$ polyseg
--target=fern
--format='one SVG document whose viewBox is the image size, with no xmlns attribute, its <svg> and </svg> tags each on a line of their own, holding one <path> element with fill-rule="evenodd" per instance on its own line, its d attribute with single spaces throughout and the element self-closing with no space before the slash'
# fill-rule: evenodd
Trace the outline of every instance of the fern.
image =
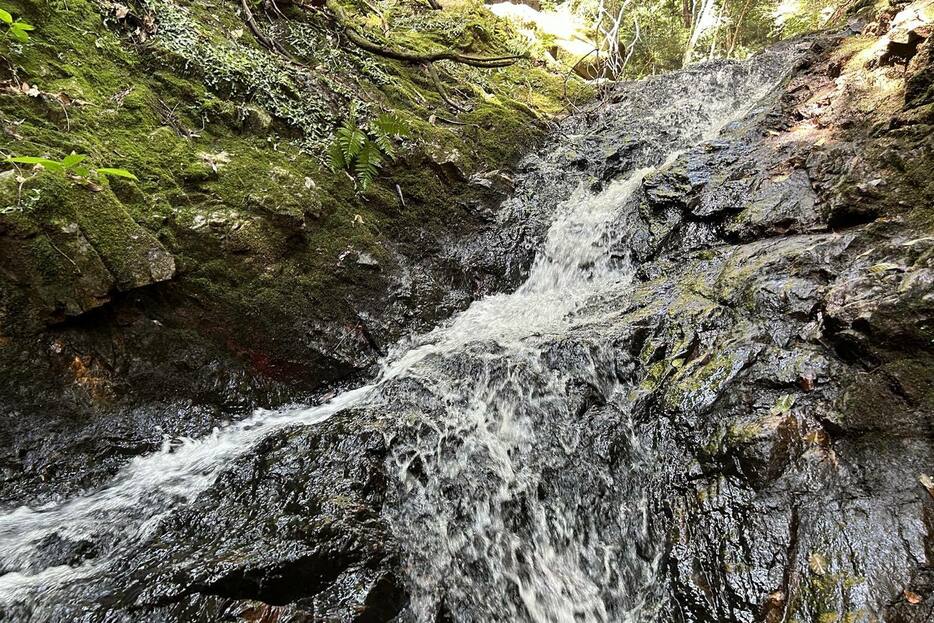
<svg viewBox="0 0 934 623">
<path fill-rule="evenodd" d="M 379 147 L 375 142 L 367 140 L 363 146 L 355 162 L 354 167 L 361 189 L 366 190 L 375 178 L 382 163 L 382 155 Z"/>
<path fill-rule="evenodd" d="M 344 125 L 337 131 L 337 141 L 343 152 L 344 160 L 348 162 L 352 161 L 361 151 L 367 138 L 363 131 L 357 127 L 356 123 L 352 118 L 348 118 Z"/>
<path fill-rule="evenodd" d="M 331 143 L 329 150 L 330 164 L 332 170 L 337 171 L 344 170 L 350 167 L 346 159 L 344 150 L 338 140 Z"/>
<path fill-rule="evenodd" d="M 403 138 L 408 136 L 409 130 L 408 125 L 399 117 L 390 113 L 385 113 L 376 118 L 374 125 L 376 133 L 385 136 L 399 138 Z"/>
<path fill-rule="evenodd" d="M 335 138 L 329 149 L 331 169 L 352 171 L 355 175 L 357 184 L 361 190 L 366 190 L 374 180 L 385 158 L 394 159 L 396 155 L 396 141 L 407 136 L 409 132 L 408 126 L 402 119 L 395 115 L 384 113 L 368 124 L 366 130 L 361 129 L 357 123 L 356 110 L 352 108 L 344 124 L 337 130 Z"/>
</svg>

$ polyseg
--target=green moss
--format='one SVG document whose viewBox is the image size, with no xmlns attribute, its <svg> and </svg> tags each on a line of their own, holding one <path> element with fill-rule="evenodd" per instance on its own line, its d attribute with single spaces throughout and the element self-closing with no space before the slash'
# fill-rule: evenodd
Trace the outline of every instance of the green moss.
<svg viewBox="0 0 934 623">
<path fill-rule="evenodd" d="M 727 443 L 731 445 L 742 445 L 747 444 L 755 439 L 761 434 L 764 429 L 763 423 L 757 421 L 753 422 L 736 423 L 729 426 L 726 436 Z"/>
<path fill-rule="evenodd" d="M 704 362 L 683 367 L 679 370 L 665 396 L 666 403 L 673 407 L 685 408 L 689 404 L 698 404 L 712 401 L 722 388 L 736 372 L 739 361 L 731 354 L 725 351 L 713 354 Z"/>
<path fill-rule="evenodd" d="M 857 601 L 852 594 L 854 589 L 865 581 L 843 570 L 831 571 L 825 557 L 819 553 L 811 553 L 809 571 L 797 589 L 793 594 L 789 605 L 790 619 L 793 623 L 855 623 L 865 616 L 865 611 L 849 609 L 848 605 Z"/>
<path fill-rule="evenodd" d="M 201 330 L 215 331 L 244 350 L 263 343 L 283 356 L 304 357 L 300 344 L 284 329 L 307 317 L 337 321 L 351 314 L 354 297 L 383 289 L 380 267 L 356 266 L 354 258 L 365 252 L 381 265 L 391 264 L 398 249 L 457 230 L 468 217 L 461 205 L 474 192 L 464 181 L 472 172 L 506 167 L 542 135 L 540 120 L 563 110 L 563 74 L 525 63 L 500 70 L 486 70 L 449 63 L 435 63 L 451 95 L 472 110 L 466 113 L 449 110 L 423 69 L 334 45 L 328 20 L 304 11 L 262 26 L 287 45 L 302 67 L 260 46 L 242 21 L 237 3 L 148 0 L 134 9 L 138 17 L 153 18 L 157 26 L 144 43 L 106 8 L 89 0 L 73 0 L 53 7 L 42 1 L 11 0 L 12 10 L 38 27 L 29 43 L 9 57 L 17 78 L 43 91 L 40 97 L 7 95 L 0 99 L 0 119 L 7 153 L 61 157 L 73 151 L 87 155 L 94 166 L 126 167 L 140 180 L 112 180 L 98 193 L 44 172 L 26 184 L 21 197 L 3 185 L 3 205 L 14 209 L 0 218 L 0 227 L 19 227 L 28 243 L 6 238 L 0 254 L 35 291 L 28 292 L 38 324 L 57 314 L 77 314 L 102 304 L 115 291 L 154 281 L 152 256 L 175 260 L 175 292 L 198 302 Z M 343 172 L 333 172 L 323 163 L 330 137 L 353 101 L 359 103 L 363 117 L 391 110 L 414 128 L 396 163 L 388 163 L 372 188 L 361 195 Z M 455 11 L 429 12 L 405 4 L 389 15 L 393 44 L 417 49 L 444 46 L 480 54 L 505 54 L 521 39 L 511 27 L 475 3 Z M 569 96 L 586 97 L 588 92 L 572 81 Z"/>
</svg>

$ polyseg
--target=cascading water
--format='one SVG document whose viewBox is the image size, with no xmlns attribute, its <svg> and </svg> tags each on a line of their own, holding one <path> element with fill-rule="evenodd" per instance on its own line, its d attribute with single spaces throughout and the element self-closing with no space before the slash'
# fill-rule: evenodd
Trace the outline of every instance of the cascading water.
<svg viewBox="0 0 934 623">
<path fill-rule="evenodd" d="M 655 579 L 662 550 L 651 528 L 646 490 L 656 458 L 630 434 L 626 421 L 626 390 L 615 377 L 612 351 L 601 339 L 600 325 L 608 320 L 592 303 L 624 296 L 634 272 L 626 250 L 644 176 L 664 167 L 684 148 L 711 137 L 755 104 L 774 84 L 787 59 L 767 54 L 749 63 L 724 63 L 655 79 L 665 101 L 645 102 L 625 98 L 607 113 L 605 125 L 630 131 L 644 144 L 626 173 L 595 194 L 582 181 L 555 211 L 544 243 L 525 283 L 515 292 L 480 299 L 444 326 L 398 347 L 386 358 L 378 380 L 314 407 L 258 412 L 203 439 L 168 441 L 161 452 L 132 460 L 109 486 L 87 495 L 41 507 L 12 509 L 0 516 L 0 609 L 15 605 L 33 620 L 52 620 L 52 604 L 66 604 L 74 588 L 92 583 L 126 547 L 146 539 L 164 518 L 208 488 L 225 466 L 272 430 L 285 426 L 312 425 L 348 407 L 376 409 L 405 420 L 407 432 L 392 443 L 390 471 L 398 477 L 386 517 L 404 552 L 413 619 L 422 620 L 596 622 L 650 620 L 659 600 Z M 45 567 L 41 554 L 43 543 L 54 537 L 92 543 L 98 556 L 83 564 Z M 615 134 L 586 136 L 592 149 L 612 148 Z M 515 201 L 510 209 L 543 211 L 548 208 Z"/>
</svg>

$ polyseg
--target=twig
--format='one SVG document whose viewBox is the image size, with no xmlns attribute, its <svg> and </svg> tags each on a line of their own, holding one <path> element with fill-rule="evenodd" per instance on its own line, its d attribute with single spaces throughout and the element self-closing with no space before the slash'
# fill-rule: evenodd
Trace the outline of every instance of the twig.
<svg viewBox="0 0 934 623">
<path fill-rule="evenodd" d="M 395 188 L 400 199 L 401 204 L 403 208 L 407 208 L 407 207 L 401 188 L 399 184 L 395 184 Z"/>
<path fill-rule="evenodd" d="M 379 17 L 381 25 L 382 30 L 384 34 L 388 31 L 389 27 L 384 15 L 377 6 L 368 0 L 364 0 L 365 5 Z"/>
<path fill-rule="evenodd" d="M 563 94 L 565 99 L 568 99 L 567 87 L 570 77 L 581 62 L 596 52 L 598 52 L 598 48 L 595 48 L 590 51 L 580 58 L 575 64 L 571 66 L 565 77 L 563 85 Z"/>
<path fill-rule="evenodd" d="M 437 115 L 433 116 L 439 121 L 452 125 L 463 126 L 468 126 L 479 127 L 477 124 L 473 123 L 464 122 L 447 118 Z"/>
<path fill-rule="evenodd" d="M 62 109 L 65 116 L 66 124 L 66 131 L 70 131 L 70 119 L 65 104 L 57 97 L 55 97 L 56 100 L 60 105 Z"/>
<path fill-rule="evenodd" d="M 304 67 L 304 65 L 296 59 L 278 42 L 271 39 L 263 33 L 257 24 L 250 8 L 246 0 L 240 0 L 241 8 L 244 15 L 244 20 L 257 40 L 265 47 L 271 51 L 281 54 L 294 64 L 300 67 Z"/>
<path fill-rule="evenodd" d="M 71 263 L 79 274 L 81 273 L 80 269 L 77 265 L 74 260 L 73 260 L 53 243 L 50 238 L 47 238 L 50 245 L 55 250 Z"/>
</svg>

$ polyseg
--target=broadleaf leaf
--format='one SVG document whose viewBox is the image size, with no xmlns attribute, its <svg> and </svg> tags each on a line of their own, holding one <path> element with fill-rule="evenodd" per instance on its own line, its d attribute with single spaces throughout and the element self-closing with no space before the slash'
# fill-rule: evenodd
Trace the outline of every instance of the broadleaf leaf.
<svg viewBox="0 0 934 623">
<path fill-rule="evenodd" d="M 61 160 L 61 164 L 67 169 L 71 169 L 80 163 L 87 159 L 87 155 L 77 154 L 73 152 Z"/>
<path fill-rule="evenodd" d="M 5 160 L 8 162 L 22 164 L 39 165 L 50 170 L 60 171 L 65 169 L 61 162 L 42 157 L 24 156 L 19 156 L 17 157 L 10 157 Z"/>
<path fill-rule="evenodd" d="M 134 174 L 127 170 L 119 168 L 99 168 L 94 171 L 99 175 L 112 176 L 126 178 L 138 181 L 138 178 Z"/>
</svg>

